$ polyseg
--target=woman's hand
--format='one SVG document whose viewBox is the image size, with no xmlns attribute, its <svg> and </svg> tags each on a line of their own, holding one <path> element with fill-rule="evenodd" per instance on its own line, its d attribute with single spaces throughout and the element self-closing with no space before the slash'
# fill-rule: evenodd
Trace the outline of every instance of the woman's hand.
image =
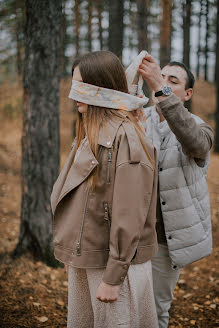
<svg viewBox="0 0 219 328">
<path fill-rule="evenodd" d="M 109 302 L 113 302 L 117 300 L 119 296 L 120 292 L 120 285 L 111 285 L 107 284 L 102 281 L 99 286 L 96 293 L 96 297 L 99 301 L 107 303 Z"/>
</svg>

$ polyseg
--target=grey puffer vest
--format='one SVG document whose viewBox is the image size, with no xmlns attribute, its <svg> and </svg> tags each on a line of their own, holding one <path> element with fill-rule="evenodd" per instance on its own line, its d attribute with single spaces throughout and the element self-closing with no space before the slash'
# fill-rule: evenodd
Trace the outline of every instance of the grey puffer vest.
<svg viewBox="0 0 219 328">
<path fill-rule="evenodd" d="M 199 167 L 193 158 L 187 156 L 183 153 L 181 145 L 169 127 L 166 120 L 160 123 L 159 117 L 154 107 L 149 107 L 144 110 L 147 118 L 146 128 L 146 132 L 151 141 L 157 149 L 158 153 L 158 161 L 159 183 L 161 208 L 169 253 L 172 263 L 172 268 L 177 269 L 202 258 L 208 255 L 212 252 L 212 239 L 209 196 L 206 177 L 209 161 L 209 155 L 206 161 L 204 167 Z M 192 115 L 196 122 L 199 124 L 204 123 L 199 117 Z"/>
</svg>

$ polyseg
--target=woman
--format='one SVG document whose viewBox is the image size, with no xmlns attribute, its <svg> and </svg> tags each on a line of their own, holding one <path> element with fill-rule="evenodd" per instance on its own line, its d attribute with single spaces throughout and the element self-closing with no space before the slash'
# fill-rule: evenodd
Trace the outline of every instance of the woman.
<svg viewBox="0 0 219 328">
<path fill-rule="evenodd" d="M 153 146 L 150 144 L 132 112 L 134 102 L 137 109 L 143 102 L 139 98 L 129 95 L 125 72 L 118 58 L 110 52 L 100 51 L 83 56 L 73 64 L 73 81 L 70 97 L 77 100 L 78 113 L 77 126 L 77 137 L 73 144 L 71 152 L 54 186 L 51 199 L 54 216 L 53 223 L 55 257 L 65 264 L 68 269 L 69 288 L 68 305 L 68 328 L 104 328 L 127 327 L 131 328 L 158 327 L 152 287 L 151 264 L 150 260 L 157 250 L 157 244 L 155 226 L 156 188 L 155 152 Z"/>
</svg>

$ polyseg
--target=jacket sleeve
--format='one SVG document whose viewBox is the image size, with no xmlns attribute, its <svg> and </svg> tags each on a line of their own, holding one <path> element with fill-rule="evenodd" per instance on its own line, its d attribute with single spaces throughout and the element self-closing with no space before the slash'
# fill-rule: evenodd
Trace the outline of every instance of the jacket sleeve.
<svg viewBox="0 0 219 328">
<path fill-rule="evenodd" d="M 133 163 L 127 158 L 125 159 L 120 156 L 120 151 L 118 151 L 113 194 L 110 239 L 110 250 L 107 264 L 103 279 L 105 283 L 113 285 L 118 285 L 123 282 L 127 273 L 129 266 L 137 248 L 143 227 L 145 223 L 150 205 L 151 194 L 153 189 L 154 171 L 152 167 L 138 162 Z M 121 139 L 120 148 L 123 153 L 129 154 L 127 137 L 125 136 Z"/>
<path fill-rule="evenodd" d="M 176 95 L 173 94 L 158 104 L 164 116 L 167 121 L 170 128 L 177 138 L 182 146 L 183 152 L 187 155 L 194 158 L 205 160 L 212 146 L 213 142 L 213 132 L 211 128 L 208 124 L 204 123 L 198 124 L 192 116 L 184 106 L 180 100 Z"/>
</svg>

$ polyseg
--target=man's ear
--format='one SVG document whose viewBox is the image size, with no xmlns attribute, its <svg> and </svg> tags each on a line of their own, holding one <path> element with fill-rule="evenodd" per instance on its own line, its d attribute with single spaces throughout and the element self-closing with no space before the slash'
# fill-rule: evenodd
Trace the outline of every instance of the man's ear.
<svg viewBox="0 0 219 328">
<path fill-rule="evenodd" d="M 192 88 L 188 88 L 187 90 L 186 88 L 186 94 L 184 100 L 187 101 L 190 99 L 191 99 L 191 98 L 193 94 L 193 89 Z"/>
</svg>

